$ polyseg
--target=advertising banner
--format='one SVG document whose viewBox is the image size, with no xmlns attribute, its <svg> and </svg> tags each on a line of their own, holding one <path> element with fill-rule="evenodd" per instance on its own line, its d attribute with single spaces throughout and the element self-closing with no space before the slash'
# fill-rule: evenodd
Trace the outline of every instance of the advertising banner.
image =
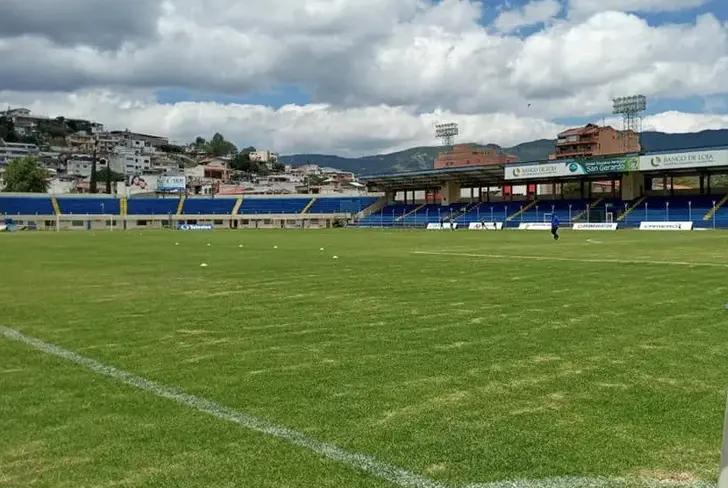
<svg viewBox="0 0 728 488">
<path fill-rule="evenodd" d="M 679 222 L 641 222 L 639 230 L 667 231 L 689 231 L 693 229 L 693 222 Z"/>
<path fill-rule="evenodd" d="M 458 224 L 456 223 L 441 223 L 443 224 L 437 223 L 431 223 L 427 224 L 427 230 L 453 230 L 458 228 Z"/>
<path fill-rule="evenodd" d="M 502 230 L 503 226 L 503 222 L 486 222 L 482 223 L 469 223 L 469 230 Z"/>
<path fill-rule="evenodd" d="M 680 152 L 649 155 L 640 157 L 640 171 L 653 171 L 686 168 L 695 168 L 717 166 L 728 166 L 728 148 L 721 150 Z"/>
<path fill-rule="evenodd" d="M 554 177 L 559 177 L 632 172 L 640 170 L 640 158 L 636 156 L 623 156 L 615 158 L 589 160 L 585 159 L 577 160 L 573 159 L 538 163 L 512 164 L 506 165 L 505 172 L 505 180 L 521 180 Z"/>
<path fill-rule="evenodd" d="M 547 222 L 548 223 L 520 223 L 518 229 L 521 230 L 542 230 L 551 231 L 551 224 Z"/>
<path fill-rule="evenodd" d="M 160 176 L 158 179 L 158 191 L 172 193 L 185 192 L 186 188 L 186 176 Z"/>
<path fill-rule="evenodd" d="M 618 228 L 618 223 L 576 223 L 571 227 L 575 230 L 585 230 L 589 231 L 593 230 L 600 231 L 616 231 Z"/>
<path fill-rule="evenodd" d="M 132 175 L 127 178 L 126 187 L 127 196 L 144 193 L 153 193 L 157 191 L 158 183 L 158 177 L 154 175 Z"/>
<path fill-rule="evenodd" d="M 181 224 L 178 226 L 178 230 L 185 231 L 210 231 L 214 229 L 214 226 L 211 224 Z"/>
</svg>

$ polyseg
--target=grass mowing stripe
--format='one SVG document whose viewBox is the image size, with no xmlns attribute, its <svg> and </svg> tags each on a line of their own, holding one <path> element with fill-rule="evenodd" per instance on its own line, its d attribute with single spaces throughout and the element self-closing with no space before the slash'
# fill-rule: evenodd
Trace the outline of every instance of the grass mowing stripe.
<svg viewBox="0 0 728 488">
<path fill-rule="evenodd" d="M 461 252 L 419 251 L 412 251 L 412 254 L 421 255 L 449 256 L 458 257 L 476 257 L 494 259 L 536 260 L 539 261 L 556 261 L 577 262 L 601 264 L 638 264 L 661 265 L 707 267 L 724 268 L 728 268 L 728 264 L 716 263 L 676 261 L 652 260 L 620 259 L 600 258 L 572 258 L 552 256 L 517 255 L 495 254 L 465 253 Z"/>
<path fill-rule="evenodd" d="M 275 437 L 311 451 L 317 454 L 380 478 L 403 488 L 446 488 L 445 485 L 395 466 L 382 462 L 368 455 L 349 452 L 338 447 L 309 437 L 299 432 L 235 410 L 197 396 L 189 394 L 102 363 L 36 338 L 25 335 L 15 329 L 0 326 L 0 334 L 8 339 L 25 344 L 37 350 L 66 360 L 84 367 L 92 372 L 108 377 L 157 396 L 171 400 L 196 410 L 239 425 L 247 429 Z"/>
</svg>

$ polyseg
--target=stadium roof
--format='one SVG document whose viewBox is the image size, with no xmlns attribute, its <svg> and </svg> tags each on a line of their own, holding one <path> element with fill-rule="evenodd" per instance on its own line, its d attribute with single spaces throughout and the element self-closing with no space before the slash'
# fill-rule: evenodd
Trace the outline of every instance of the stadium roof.
<svg viewBox="0 0 728 488">
<path fill-rule="evenodd" d="M 386 190 L 420 190 L 426 188 L 436 188 L 448 182 L 454 182 L 466 187 L 475 187 L 498 186 L 503 183 L 504 175 L 504 165 L 496 164 L 492 165 L 485 165 L 402 172 L 398 173 L 360 176 L 359 180 L 369 186 L 375 187 Z"/>
</svg>

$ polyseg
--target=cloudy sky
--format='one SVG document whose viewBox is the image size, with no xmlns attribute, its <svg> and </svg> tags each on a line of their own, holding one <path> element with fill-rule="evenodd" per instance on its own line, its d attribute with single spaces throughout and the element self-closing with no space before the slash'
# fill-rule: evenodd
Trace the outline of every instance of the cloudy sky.
<svg viewBox="0 0 728 488">
<path fill-rule="evenodd" d="M 646 128 L 675 132 L 728 127 L 728 0 L 114 0 L 0 0 L 0 107 L 24 106 L 40 114 L 92 118 L 111 127 L 162 134 L 182 143 L 219 131 L 239 145 L 274 149 L 286 154 L 308 152 L 360 155 L 434 144 L 433 123 L 455 120 L 462 126 L 462 140 L 507 145 L 555 135 L 562 127 L 610 118 L 611 97 L 641 93 L 650 98 Z"/>
</svg>

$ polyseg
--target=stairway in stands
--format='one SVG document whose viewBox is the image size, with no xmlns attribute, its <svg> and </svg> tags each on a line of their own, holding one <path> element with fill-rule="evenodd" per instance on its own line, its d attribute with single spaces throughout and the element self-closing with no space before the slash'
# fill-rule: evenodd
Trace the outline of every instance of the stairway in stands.
<svg viewBox="0 0 728 488">
<path fill-rule="evenodd" d="M 236 215 L 240 212 L 239 211 L 243 204 L 243 196 L 240 196 L 236 201 L 236 202 L 231 212 L 231 215 Z"/>
<path fill-rule="evenodd" d="M 184 210 L 184 206 L 186 199 L 186 195 L 181 195 L 177 209 L 176 215 L 182 215 Z"/>
<path fill-rule="evenodd" d="M 537 200 L 534 199 L 534 200 L 529 203 L 525 206 L 521 208 L 516 212 L 509 216 L 508 215 L 507 221 L 512 221 L 522 214 L 523 213 L 529 210 L 537 204 Z"/>
<path fill-rule="evenodd" d="M 712 219 L 714 214 L 724 205 L 728 202 L 728 194 L 726 194 L 715 206 L 715 207 L 710 209 L 705 215 L 703 219 L 704 221 L 708 221 Z"/>
<path fill-rule="evenodd" d="M 302 210 L 300 213 L 302 215 L 307 214 L 312 206 L 314 205 L 317 199 L 318 198 L 314 196 L 306 205 Z"/>
<path fill-rule="evenodd" d="M 594 202 L 589 206 L 589 210 L 591 210 L 595 208 L 604 202 L 605 198 L 601 197 Z M 584 217 L 587 212 L 584 210 L 578 214 L 573 217 L 572 220 L 573 222 L 577 222 Z"/>
<path fill-rule="evenodd" d="M 647 198 L 648 197 L 644 196 L 640 198 L 621 215 L 619 216 L 617 220 L 620 221 L 624 221 L 627 216 L 633 211 L 641 205 L 642 205 Z"/>
<path fill-rule="evenodd" d="M 414 214 L 420 210 L 427 206 L 427 204 L 422 204 L 420 205 L 414 209 L 408 212 L 403 215 L 396 218 L 395 221 L 399 222 L 406 218 L 408 216 Z"/>
<path fill-rule="evenodd" d="M 61 215 L 61 210 L 58 201 L 56 197 L 52 195 L 51 197 L 51 201 L 55 216 L 56 215 Z"/>
</svg>

